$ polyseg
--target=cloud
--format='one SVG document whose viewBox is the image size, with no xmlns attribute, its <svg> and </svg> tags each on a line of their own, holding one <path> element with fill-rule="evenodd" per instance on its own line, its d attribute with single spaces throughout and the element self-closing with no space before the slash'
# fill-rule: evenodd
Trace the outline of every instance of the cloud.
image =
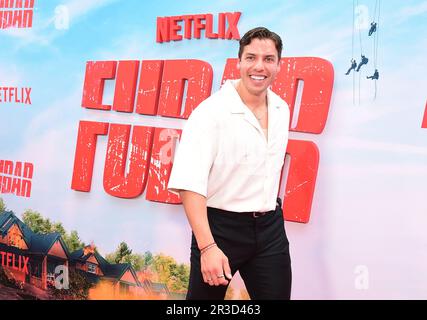
<svg viewBox="0 0 427 320">
<path fill-rule="evenodd" d="M 36 44 L 44 46 L 50 46 L 53 41 L 59 36 L 63 34 L 63 30 L 57 30 L 54 25 L 57 13 L 55 9 L 59 7 L 58 6 L 49 11 L 44 11 L 48 15 L 43 16 L 42 14 L 37 15 L 38 20 L 37 23 L 33 23 L 33 27 L 30 29 L 26 28 L 22 29 L 18 28 L 11 28 L 3 30 L 2 34 L 15 38 L 19 38 L 21 41 L 14 50 L 18 50 L 24 46 L 32 44 Z M 71 24 L 75 22 L 82 17 L 89 14 L 93 11 L 117 1 L 118 0 L 73 0 L 60 4 L 60 6 L 66 9 L 66 12 L 69 16 L 69 20 Z"/>
<path fill-rule="evenodd" d="M 71 20 L 75 20 L 83 16 L 88 14 L 92 11 L 94 11 L 100 8 L 111 4 L 112 3 L 116 2 L 118 0 L 72 0 L 62 4 L 69 9 L 70 17 Z"/>
<path fill-rule="evenodd" d="M 22 81 L 23 77 L 21 72 L 18 68 L 16 64 L 6 64 L 2 63 L 1 65 L 0 63 L 0 86 L 6 86 L 10 87 L 13 86 L 17 87 Z"/>
<path fill-rule="evenodd" d="M 403 8 L 399 11 L 400 22 L 402 22 L 408 19 L 427 13 L 427 0 L 412 6 L 408 6 Z"/>
</svg>

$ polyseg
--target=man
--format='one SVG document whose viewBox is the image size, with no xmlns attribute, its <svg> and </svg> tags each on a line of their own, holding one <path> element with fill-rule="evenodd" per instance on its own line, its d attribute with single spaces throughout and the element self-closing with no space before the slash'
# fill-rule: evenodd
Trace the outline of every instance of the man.
<svg viewBox="0 0 427 320">
<path fill-rule="evenodd" d="M 377 23 L 375 22 L 371 22 L 371 26 L 369 31 L 368 36 L 370 36 L 376 31 L 377 27 Z"/>
<path fill-rule="evenodd" d="M 369 59 L 366 56 L 362 55 L 361 56 L 361 60 L 356 70 L 356 72 L 359 72 L 360 68 L 364 65 L 367 64 Z"/>
<path fill-rule="evenodd" d="M 379 73 L 377 69 L 375 69 L 375 71 L 373 75 L 372 76 L 368 76 L 366 77 L 367 79 L 378 80 L 379 78 Z"/>
<path fill-rule="evenodd" d="M 285 233 L 281 203 L 277 197 L 281 173 L 287 147 L 289 120 L 289 108 L 283 100 L 269 89 L 280 69 L 282 42 L 279 36 L 265 28 L 261 27 L 248 31 L 240 40 L 238 67 L 241 79 L 226 82 L 220 90 L 201 103 L 193 112 L 186 123 L 176 155 L 168 187 L 172 192 L 179 192 L 185 211 L 193 232 L 191 251 L 191 268 L 187 299 L 224 299 L 228 284 L 235 272 L 239 271 L 251 299 L 289 299 L 291 286 L 291 263 L 289 253 L 289 243 Z"/>
<path fill-rule="evenodd" d="M 345 75 L 349 75 L 352 69 L 353 70 L 356 68 L 357 64 L 355 60 L 355 59 L 352 58 L 351 61 L 351 65 L 347 72 L 346 71 Z"/>
</svg>

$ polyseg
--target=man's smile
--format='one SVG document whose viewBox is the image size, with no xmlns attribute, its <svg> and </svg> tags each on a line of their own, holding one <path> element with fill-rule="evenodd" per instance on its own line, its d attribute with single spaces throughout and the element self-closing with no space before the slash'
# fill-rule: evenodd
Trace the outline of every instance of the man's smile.
<svg viewBox="0 0 427 320">
<path fill-rule="evenodd" d="M 265 80 L 267 77 L 263 75 L 250 75 L 250 77 L 252 80 L 259 81 Z"/>
</svg>

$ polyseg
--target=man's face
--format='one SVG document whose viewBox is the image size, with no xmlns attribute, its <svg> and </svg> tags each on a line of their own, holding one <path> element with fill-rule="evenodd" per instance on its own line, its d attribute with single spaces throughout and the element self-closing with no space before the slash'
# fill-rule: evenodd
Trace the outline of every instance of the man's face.
<svg viewBox="0 0 427 320">
<path fill-rule="evenodd" d="M 241 80 L 243 85 L 250 94 L 259 95 L 265 92 L 274 80 L 277 74 L 280 70 L 280 65 L 278 57 L 278 53 L 273 40 L 269 39 L 262 39 L 254 38 L 249 45 L 244 47 L 241 58 L 238 64 L 238 68 L 240 72 Z"/>
</svg>

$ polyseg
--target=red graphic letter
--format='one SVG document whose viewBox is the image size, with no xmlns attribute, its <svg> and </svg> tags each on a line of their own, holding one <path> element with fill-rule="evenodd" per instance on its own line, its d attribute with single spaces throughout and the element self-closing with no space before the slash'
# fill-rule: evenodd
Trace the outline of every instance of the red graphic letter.
<svg viewBox="0 0 427 320">
<path fill-rule="evenodd" d="M 126 112 L 130 113 L 133 112 L 134 102 L 135 97 L 136 85 L 138 73 L 139 61 L 120 61 L 119 63 L 116 80 L 113 105 L 113 110 L 121 112 Z"/>
<path fill-rule="evenodd" d="M 319 153 L 316 144 L 310 141 L 294 140 L 289 140 L 287 148 L 287 152 L 290 156 L 290 162 L 289 173 L 287 179 L 285 191 L 285 200 L 283 204 L 283 209 L 286 220 L 307 223 L 309 220 L 317 175 L 319 159 Z"/>
<path fill-rule="evenodd" d="M 139 84 L 136 106 L 136 113 L 140 114 L 151 115 L 156 115 L 157 113 L 158 102 L 160 90 L 161 82 L 161 78 L 163 70 L 163 60 L 148 60 L 146 61 L 142 61 Z"/>
<path fill-rule="evenodd" d="M 235 12 L 233 13 L 226 13 L 226 18 L 228 22 L 228 28 L 225 34 L 226 39 L 232 39 L 239 40 L 240 38 L 239 32 L 237 26 L 237 24 L 241 15 L 241 12 Z"/>
<path fill-rule="evenodd" d="M 160 97 L 158 114 L 163 116 L 187 119 L 191 113 L 198 105 L 201 102 L 210 96 L 212 85 L 212 67 L 206 62 L 199 60 L 167 60 L 164 64 L 164 69 Z M 184 87 L 186 79 L 188 84 L 187 89 L 187 95 L 185 103 L 185 110 L 181 116 L 181 109 L 184 93 Z"/>
<path fill-rule="evenodd" d="M 169 179 L 172 166 L 173 154 L 175 149 L 176 143 L 180 138 L 181 134 L 181 130 L 174 129 L 156 128 L 155 130 L 149 174 L 149 178 L 147 188 L 146 199 L 152 201 L 177 204 L 181 202 L 178 196 L 168 191 L 167 186 Z"/>
<path fill-rule="evenodd" d="M 94 160 L 98 135 L 106 135 L 108 131 L 108 123 L 85 121 L 80 121 L 76 150 L 73 173 L 72 184 L 71 188 L 75 190 L 89 192 L 91 187 L 91 183 L 93 170 Z"/>
<path fill-rule="evenodd" d="M 157 27 L 156 38 L 156 42 L 161 43 L 165 41 L 168 42 L 170 41 L 169 26 L 169 17 L 157 17 Z"/>
<path fill-rule="evenodd" d="M 125 174 L 129 140 L 131 125 L 126 125 L 112 124 L 110 129 L 104 173 L 104 188 L 107 193 L 113 196 L 124 198 L 134 198 L 139 196 L 144 190 L 146 182 L 148 163 L 152 141 L 153 128 L 149 127 L 136 126 L 133 128 L 132 141 L 129 164 L 129 172 Z"/>
<path fill-rule="evenodd" d="M 114 79 L 115 75 L 116 67 L 116 61 L 89 61 L 86 65 L 86 69 L 83 92 L 82 105 L 84 107 L 92 109 L 108 110 L 112 109 L 110 105 L 102 105 L 102 99 L 104 87 L 104 83 L 105 79 Z"/>
</svg>

